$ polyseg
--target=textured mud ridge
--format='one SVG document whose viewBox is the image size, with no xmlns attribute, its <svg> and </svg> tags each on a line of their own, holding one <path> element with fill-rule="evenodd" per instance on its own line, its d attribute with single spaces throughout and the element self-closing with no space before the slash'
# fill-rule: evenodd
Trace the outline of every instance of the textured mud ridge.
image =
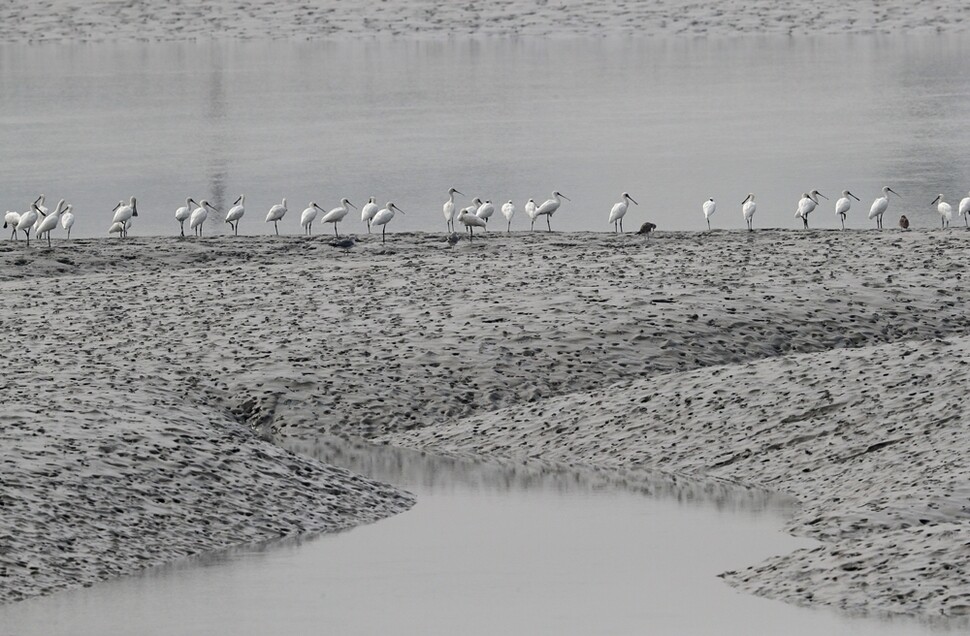
<svg viewBox="0 0 970 636">
<path fill-rule="evenodd" d="M 662 234 L 653 238 L 581 233 L 495 235 L 451 248 L 440 234 L 393 234 L 382 248 L 377 237 L 365 237 L 349 252 L 331 247 L 327 238 L 288 237 L 55 241 L 53 248 L 0 243 L 0 358 L 6 362 L 0 382 L 6 400 L 0 418 L 5 479 L 0 520 L 0 572 L 5 600 L 118 574 L 187 554 L 275 536 L 346 527 L 404 509 L 412 502 L 407 495 L 287 453 L 251 433 L 311 440 L 324 433 L 376 437 L 415 447 L 575 463 L 632 471 L 653 470 L 753 485 L 793 495 L 802 502 L 790 530 L 818 538 L 840 554 L 866 553 L 857 542 L 912 535 L 894 547 L 918 557 L 924 530 L 965 521 L 963 412 L 967 345 L 961 334 L 970 332 L 962 270 L 970 244 L 970 232 L 731 232 Z M 944 582 L 948 590 L 927 597 L 864 593 L 882 573 L 867 565 L 847 578 L 859 585 L 790 586 L 806 558 L 822 577 L 836 557 L 817 553 L 729 577 L 740 586 L 789 600 L 906 612 L 958 612 L 967 588 L 956 577 L 966 564 L 918 579 L 922 588 Z"/>
<path fill-rule="evenodd" d="M 585 35 L 684 36 L 717 35 L 727 36 L 772 34 L 791 35 L 896 33 L 901 32 L 966 32 L 968 7 L 917 0 L 845 3 L 832 0 L 780 3 L 768 0 L 701 2 L 678 0 L 600 2 L 595 0 L 505 0 L 489 3 L 460 3 L 443 0 L 363 0 L 356 2 L 279 0 L 273 3 L 219 0 L 201 3 L 182 0 L 160 3 L 146 0 L 112 1 L 51 0 L 38 3 L 13 0 L 0 7 L 0 34 L 4 41 L 162 41 L 223 38 L 292 38 L 309 39 L 377 35 L 445 37 L 459 35 L 528 36 Z"/>
</svg>

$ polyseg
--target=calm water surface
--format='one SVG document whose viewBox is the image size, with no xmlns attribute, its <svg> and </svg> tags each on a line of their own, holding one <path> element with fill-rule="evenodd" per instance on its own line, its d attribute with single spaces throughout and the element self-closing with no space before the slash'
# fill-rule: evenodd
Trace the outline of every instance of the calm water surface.
<svg viewBox="0 0 970 636">
<path fill-rule="evenodd" d="M 847 618 L 828 611 L 798 608 L 736 592 L 717 578 L 717 574 L 813 543 L 780 533 L 786 503 L 762 493 L 695 483 L 660 475 L 637 481 L 610 473 L 583 473 L 541 464 L 511 465 L 462 461 L 330 441 L 297 449 L 407 487 L 418 495 L 418 504 L 407 513 L 338 535 L 229 551 L 78 590 L 0 608 L 0 631 L 24 636 L 97 635 L 345 634 L 672 634 L 713 635 L 926 634 L 934 631 L 919 623 Z"/>
<path fill-rule="evenodd" d="M 799 193 L 816 187 L 831 198 L 812 216 L 815 227 L 838 227 L 833 200 L 847 187 L 864 199 L 850 212 L 849 227 L 870 227 L 864 216 L 882 185 L 890 184 L 905 197 L 892 203 L 887 227 L 904 211 L 917 225 L 936 227 L 940 220 L 929 202 L 941 191 L 954 203 L 970 189 L 970 98 L 970 35 L 792 38 L 604 39 L 460 38 L 438 41 L 382 39 L 330 42 L 205 41 L 175 44 L 0 45 L 3 152 L 0 156 L 0 208 L 23 210 L 39 192 L 76 203 L 76 236 L 105 236 L 112 205 L 135 193 L 141 202 L 135 234 L 170 234 L 178 230 L 171 215 L 187 196 L 206 197 L 224 211 L 240 192 L 248 195 L 242 233 L 271 233 L 263 218 L 270 205 L 287 195 L 290 211 L 282 231 L 297 234 L 299 213 L 312 199 L 329 209 L 344 195 L 359 205 L 370 195 L 393 200 L 409 214 L 393 220 L 392 230 L 443 231 L 441 204 L 448 186 L 501 203 L 512 198 L 520 209 L 514 228 L 528 229 L 520 207 L 531 196 L 541 201 L 557 188 L 573 199 L 554 217 L 554 228 L 610 231 L 605 215 L 625 189 L 642 203 L 628 215 L 627 230 L 648 219 L 670 229 L 702 229 L 701 202 L 712 196 L 719 202 L 714 227 L 742 228 L 739 203 L 749 191 L 758 194 L 757 226 L 799 227 L 793 215 Z M 212 236 L 229 230 L 220 218 L 211 218 L 206 231 Z M 359 216 L 348 219 L 343 231 L 361 232 Z"/>
</svg>

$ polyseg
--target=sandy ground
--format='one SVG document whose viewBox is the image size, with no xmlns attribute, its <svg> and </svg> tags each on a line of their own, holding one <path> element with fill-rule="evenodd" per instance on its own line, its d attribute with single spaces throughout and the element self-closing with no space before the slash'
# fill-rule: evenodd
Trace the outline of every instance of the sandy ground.
<svg viewBox="0 0 970 636">
<path fill-rule="evenodd" d="M 607 234 L 490 233 L 487 239 L 450 247 L 441 235 L 389 233 L 386 248 L 369 236 L 348 252 L 330 247 L 328 238 L 265 237 L 56 241 L 53 249 L 0 242 L 0 354 L 4 394 L 20 396 L 1 418 L 5 448 L 5 509 L 18 512 L 0 516 L 3 600 L 95 579 L 220 545 L 367 521 L 410 505 L 406 495 L 294 457 L 246 433 L 311 441 L 324 432 L 375 437 L 407 446 L 578 463 L 630 472 L 655 469 L 789 492 L 803 502 L 789 530 L 823 540 L 825 546 L 726 576 L 733 583 L 760 594 L 797 602 L 918 614 L 959 614 L 970 604 L 965 530 L 968 501 L 964 391 L 970 328 L 962 270 L 970 247 L 970 231 L 790 231 L 663 233 L 651 239 Z M 76 509 L 77 492 L 88 498 L 84 515 Z M 154 514 L 170 515 L 161 531 Z"/>
<path fill-rule="evenodd" d="M 204 3 L 182 0 L 161 3 L 147 0 L 49 0 L 38 2 L 11 0 L 0 5 L 0 39 L 5 42 L 76 41 L 160 41 L 221 38 L 292 38 L 309 39 L 367 35 L 446 36 L 489 35 L 505 36 L 588 35 L 709 35 L 812 34 L 927 32 L 966 32 L 970 6 L 917 0 L 778 2 L 771 0 L 730 0 L 716 3 L 685 0 L 628 1 L 604 2 L 597 0 L 501 0 L 487 3 L 438 0 L 410 0 L 406 2 L 363 0 L 354 2 L 286 0 L 259 2 L 216 0 Z"/>
</svg>

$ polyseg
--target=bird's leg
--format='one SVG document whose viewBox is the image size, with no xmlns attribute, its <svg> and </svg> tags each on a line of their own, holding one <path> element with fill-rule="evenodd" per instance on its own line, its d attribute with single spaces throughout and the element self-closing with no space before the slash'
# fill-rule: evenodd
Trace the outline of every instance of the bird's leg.
<svg viewBox="0 0 970 636">
<path fill-rule="evenodd" d="M 622 233 L 624 232 L 622 222 L 622 216 L 619 220 L 619 225 L 620 233 Z"/>
<path fill-rule="evenodd" d="M 276 221 L 274 221 L 274 226 L 276 233 L 277 237 L 279 235 L 278 228 L 278 222 Z"/>
<path fill-rule="evenodd" d="M 382 244 L 386 243 L 385 242 L 386 232 L 386 225 L 385 223 L 382 227 Z"/>
<path fill-rule="evenodd" d="M 335 222 L 333 225 L 334 229 L 335 237 L 339 237 L 338 233 L 337 232 L 337 225 Z"/>
<path fill-rule="evenodd" d="M 548 231 L 551 232 L 551 215 L 546 215 L 547 217 L 547 223 Z"/>
<path fill-rule="evenodd" d="M 510 233 L 510 227 L 511 223 L 510 221 L 508 222 L 507 233 Z"/>
</svg>

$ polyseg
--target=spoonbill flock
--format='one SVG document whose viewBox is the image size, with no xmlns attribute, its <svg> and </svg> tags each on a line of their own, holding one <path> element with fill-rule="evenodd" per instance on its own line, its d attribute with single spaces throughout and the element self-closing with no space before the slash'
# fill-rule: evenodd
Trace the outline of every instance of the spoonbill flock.
<svg viewBox="0 0 970 636">
<path fill-rule="evenodd" d="M 61 198 L 52 212 L 44 204 L 46 196 L 42 193 L 29 206 L 27 211 L 22 213 L 7 211 L 3 218 L 3 229 L 11 229 L 11 240 L 16 240 L 22 232 L 28 245 L 31 237 L 45 239 L 50 247 L 52 233 L 60 225 L 67 233 L 68 240 L 76 219 L 73 206 Z M 450 242 L 461 237 L 454 230 L 456 223 L 463 224 L 469 240 L 474 240 L 475 230 L 487 231 L 489 220 L 498 209 L 506 221 L 506 231 L 510 232 L 517 209 L 512 199 L 498 206 L 488 198 L 474 197 L 469 206 L 459 207 L 455 196 L 466 196 L 459 190 L 453 187 L 448 189 L 442 210 Z M 338 226 L 356 206 L 346 197 L 340 199 L 338 206 L 328 210 L 311 201 L 300 216 L 299 222 L 304 234 L 310 236 L 316 221 L 333 225 L 335 240 L 340 238 Z M 184 238 L 186 220 L 194 235 L 201 238 L 210 212 L 219 215 L 220 211 L 206 200 L 187 197 L 184 205 L 177 208 L 174 215 L 179 227 L 179 235 Z M 360 209 L 361 221 L 366 224 L 368 233 L 375 227 L 380 226 L 382 243 L 386 242 L 386 229 L 397 213 L 406 213 L 391 201 L 380 207 L 372 195 Z M 553 191 L 551 197 L 538 205 L 533 197 L 524 202 L 523 209 L 530 222 L 530 231 L 534 231 L 536 221 L 545 215 L 548 232 L 552 231 L 551 219 L 569 198 L 558 191 Z M 126 238 L 138 211 L 137 198 L 132 196 L 114 206 L 108 232 Z M 808 229 L 810 216 L 827 197 L 817 189 L 812 189 L 797 199 L 794 217 L 802 220 L 803 228 Z M 616 233 L 624 233 L 623 222 L 631 204 L 640 205 L 628 192 L 623 192 L 619 200 L 610 208 L 607 219 Z M 890 194 L 903 198 L 888 185 L 869 207 L 868 220 L 875 220 L 877 229 L 883 229 L 883 218 L 890 205 Z M 240 194 L 223 218 L 237 236 L 245 213 L 245 195 Z M 834 205 L 843 230 L 852 207 L 852 201 L 861 202 L 859 198 L 846 188 Z M 948 228 L 954 216 L 954 206 L 945 200 L 945 194 L 940 194 L 929 204 L 936 207 L 943 228 Z M 280 233 L 279 225 L 288 212 L 287 199 L 283 198 L 281 202 L 271 206 L 265 217 L 265 223 L 273 223 L 276 236 Z M 748 230 L 752 230 L 757 206 L 754 193 L 749 193 L 741 202 L 741 215 Z M 702 202 L 701 209 L 709 231 L 713 221 L 718 205 L 713 197 Z M 957 214 L 962 217 L 966 226 L 970 228 L 970 192 L 957 205 Z M 638 233 L 651 233 L 657 225 L 645 222 Z M 900 220 L 899 226 L 907 230 L 910 223 L 903 215 Z"/>
</svg>

